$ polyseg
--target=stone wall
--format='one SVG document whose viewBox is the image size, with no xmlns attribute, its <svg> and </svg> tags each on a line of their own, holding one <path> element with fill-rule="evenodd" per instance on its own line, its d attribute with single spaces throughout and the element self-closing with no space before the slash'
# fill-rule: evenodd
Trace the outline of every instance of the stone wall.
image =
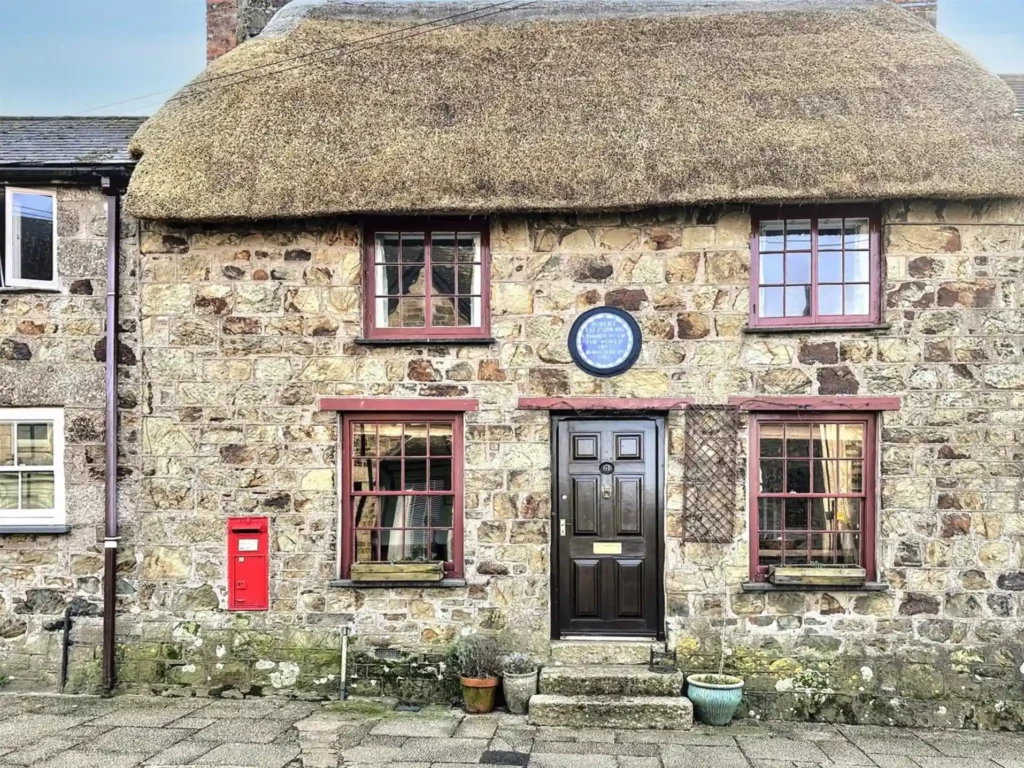
<svg viewBox="0 0 1024 768">
<path fill-rule="evenodd" d="M 98 680 L 95 661 L 99 656 L 102 597 L 105 441 L 105 320 L 107 220 L 104 195 L 96 189 L 62 187 L 57 190 L 58 255 L 59 294 L 21 291 L 0 294 L 0 403 L 5 407 L 65 407 L 65 470 L 68 534 L 59 535 L 0 535 L 0 677 L 9 677 L 11 685 L 55 691 L 62 647 L 62 632 L 55 626 L 70 605 L 74 630 L 69 675 L 74 678 L 88 668 L 93 680 Z M 121 466 L 120 506 L 126 515 L 132 515 L 137 477 L 139 410 L 135 385 L 138 331 L 135 292 L 137 225 L 130 220 L 123 223 L 122 238 L 120 380 Z"/>
<path fill-rule="evenodd" d="M 516 410 L 520 395 L 688 396 L 713 404 L 739 394 L 900 395 L 904 409 L 881 417 L 880 577 L 891 586 L 883 593 L 744 593 L 748 556 L 745 511 L 737 510 L 738 541 L 728 547 L 680 543 L 683 413 L 673 413 L 669 425 L 666 578 L 669 638 L 686 669 L 715 667 L 723 620 L 730 654 L 727 665 L 750 679 L 747 711 L 757 716 L 1019 727 L 1024 719 L 1024 510 L 1021 506 L 1024 432 L 1024 204 L 1007 202 L 971 206 L 914 201 L 890 204 L 884 214 L 886 331 L 808 334 L 747 334 L 750 216 L 743 209 L 696 209 L 604 216 L 501 218 L 492 225 L 493 345 L 482 347 L 368 347 L 353 343 L 361 335 L 359 226 L 354 222 L 185 229 L 154 223 L 142 234 L 141 305 L 143 320 L 143 473 L 134 564 L 126 563 L 126 679 L 159 689 L 181 683 L 267 692 L 335 691 L 341 625 L 352 628 L 354 648 L 393 646 L 436 653 L 461 627 L 515 631 L 520 644 L 543 656 L 549 637 L 548 568 L 550 459 L 548 414 Z M 315 409 L 319 395 L 475 397 L 482 408 L 466 416 L 466 587 L 457 589 L 361 589 L 329 587 L 335 572 L 337 418 Z M 645 334 L 644 350 L 634 370 L 613 379 L 594 379 L 572 366 L 565 345 L 567 329 L 579 311 L 605 303 L 633 311 Z M 239 615 L 225 612 L 224 517 L 251 514 L 272 517 L 271 612 Z"/>
</svg>

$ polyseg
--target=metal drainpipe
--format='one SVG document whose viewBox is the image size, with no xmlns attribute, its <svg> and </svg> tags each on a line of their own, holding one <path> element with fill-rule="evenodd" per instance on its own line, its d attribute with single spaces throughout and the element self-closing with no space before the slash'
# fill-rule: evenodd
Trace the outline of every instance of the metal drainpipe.
<svg viewBox="0 0 1024 768">
<path fill-rule="evenodd" d="M 118 255 L 120 235 L 120 190 L 104 177 L 102 184 L 106 197 L 107 231 L 106 349 L 105 370 L 106 387 L 105 474 L 106 503 L 105 508 L 104 567 L 103 632 L 103 688 L 106 695 L 111 695 L 116 685 L 115 658 L 115 633 L 118 536 L 117 492 L 118 424 L 117 378 L 118 304 Z"/>
</svg>

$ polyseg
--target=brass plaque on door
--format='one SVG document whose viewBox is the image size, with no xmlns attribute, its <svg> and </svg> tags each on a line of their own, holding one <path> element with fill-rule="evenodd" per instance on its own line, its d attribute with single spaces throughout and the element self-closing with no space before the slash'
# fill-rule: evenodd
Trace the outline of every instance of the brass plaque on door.
<svg viewBox="0 0 1024 768">
<path fill-rule="evenodd" d="M 622 544 L 619 542 L 595 542 L 593 545 L 593 554 L 622 554 Z"/>
</svg>

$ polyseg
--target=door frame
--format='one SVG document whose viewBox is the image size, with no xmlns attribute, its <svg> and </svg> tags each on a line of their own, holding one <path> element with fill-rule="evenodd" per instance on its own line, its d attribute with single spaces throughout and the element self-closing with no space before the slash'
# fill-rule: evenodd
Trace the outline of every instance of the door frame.
<svg viewBox="0 0 1024 768">
<path fill-rule="evenodd" d="M 572 413 L 552 414 L 550 430 L 551 458 L 550 488 L 551 496 L 549 569 L 550 588 L 549 592 L 551 629 L 550 634 L 552 640 L 564 639 L 561 634 L 559 620 L 559 598 L 560 582 L 558 575 L 560 537 L 558 533 L 558 474 L 559 468 L 558 433 L 561 423 L 569 421 L 611 421 L 632 420 L 654 422 L 656 438 L 655 472 L 657 485 L 655 519 L 656 555 L 658 561 L 656 569 L 657 641 L 665 641 L 665 517 L 667 493 L 666 478 L 666 415 L 662 413 L 619 411 L 608 411 L 597 415 Z M 588 634 L 572 634 L 573 639 L 586 639 Z M 614 637 L 614 635 L 594 635 L 588 637 Z"/>
</svg>

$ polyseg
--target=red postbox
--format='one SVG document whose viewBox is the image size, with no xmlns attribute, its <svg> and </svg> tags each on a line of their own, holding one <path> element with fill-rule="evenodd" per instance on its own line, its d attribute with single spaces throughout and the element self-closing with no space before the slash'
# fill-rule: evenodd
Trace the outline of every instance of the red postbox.
<svg viewBox="0 0 1024 768">
<path fill-rule="evenodd" d="M 234 611 L 257 610 L 269 610 L 268 541 L 268 519 L 264 517 L 234 517 L 228 519 L 228 609 Z"/>
</svg>

